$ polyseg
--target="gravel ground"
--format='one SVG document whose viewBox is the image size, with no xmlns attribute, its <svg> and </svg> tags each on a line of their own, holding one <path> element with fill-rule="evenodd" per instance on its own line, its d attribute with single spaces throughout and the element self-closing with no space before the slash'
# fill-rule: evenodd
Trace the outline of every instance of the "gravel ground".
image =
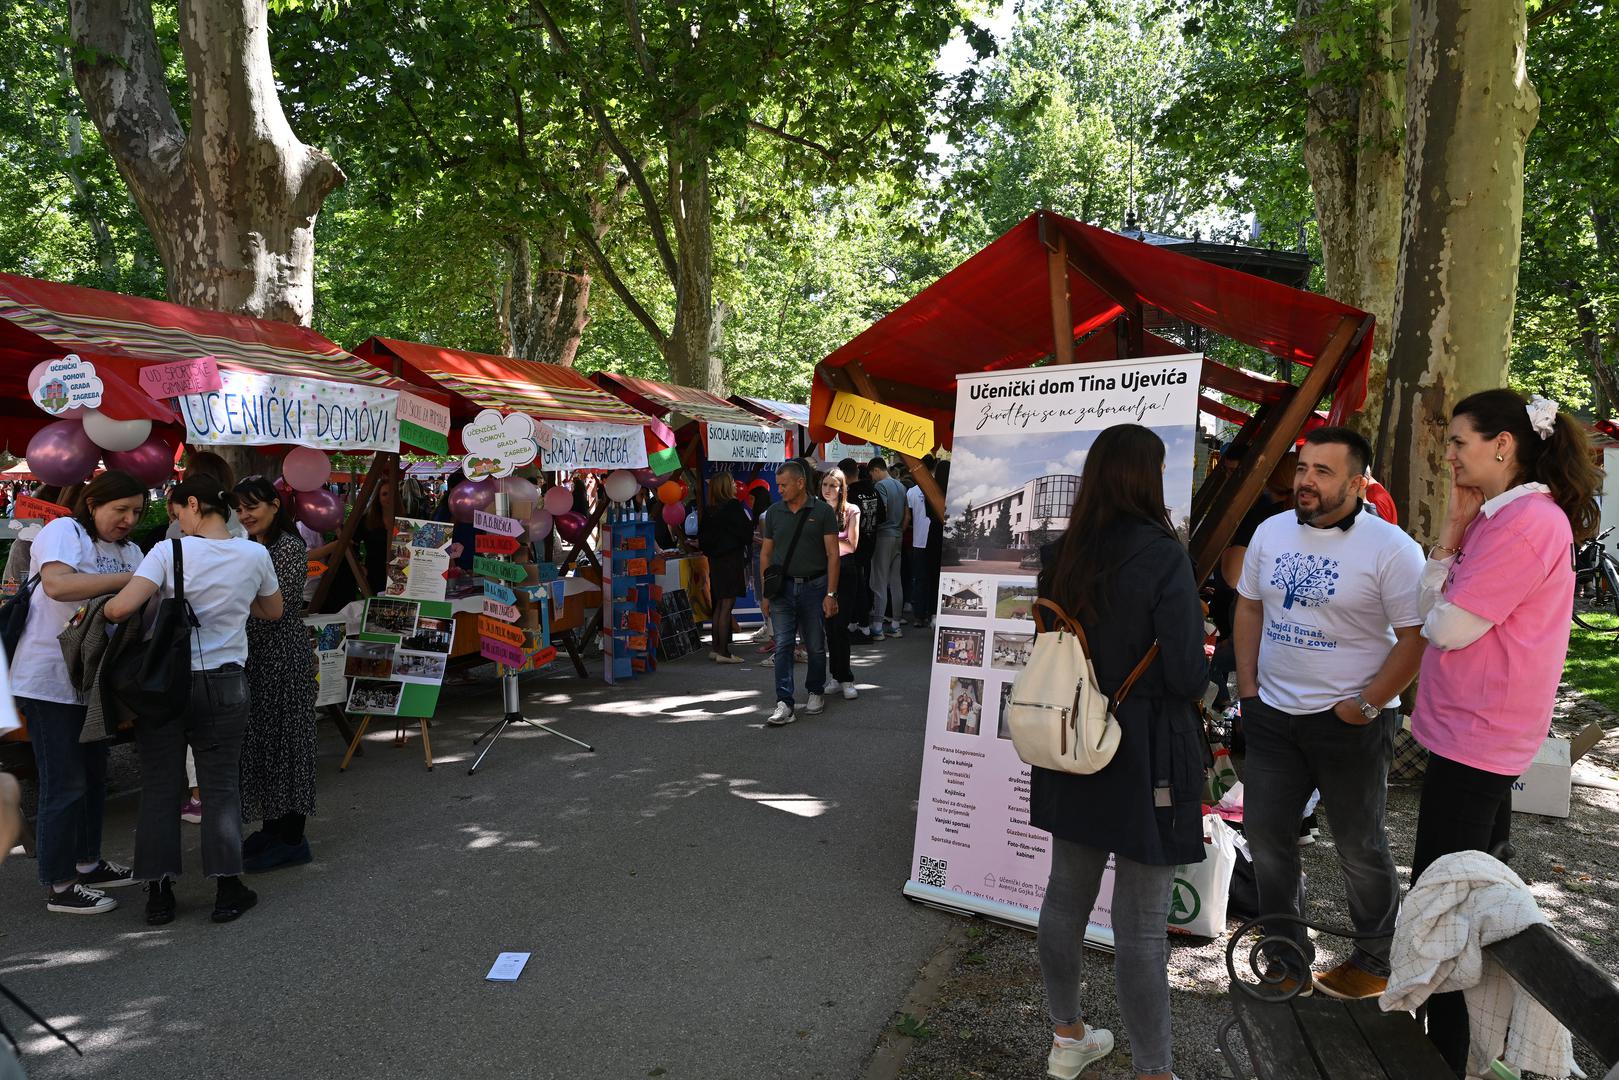
<svg viewBox="0 0 1619 1080">
<path fill-rule="evenodd" d="M 921 1019 L 930 1035 L 914 1039 L 897 1076 L 901 1080 L 994 1080 L 1040 1076 L 1050 1039 L 1033 933 L 973 919 L 956 944 L 960 954 Z M 1554 926 L 1606 970 L 1619 973 L 1619 852 L 1619 793 L 1575 786 L 1572 817 L 1562 820 L 1522 814 L 1513 817 L 1514 869 L 1528 884 Z M 1209 1080 L 1231 1076 L 1216 1048 L 1216 1032 L 1229 1018 L 1224 936 L 1216 940 L 1173 938 L 1169 965 L 1177 1074 L 1185 1080 Z M 1133 1074 L 1105 953 L 1088 951 L 1087 1006 L 1090 1022 L 1115 1032 L 1120 1050 L 1084 1075 L 1095 1080 L 1128 1080 Z M 1342 877 L 1334 859 L 1330 822 L 1321 814 L 1321 841 L 1301 852 L 1309 879 L 1308 904 L 1312 920 L 1329 925 L 1347 925 Z M 1418 805 L 1417 785 L 1392 786 L 1388 802 L 1389 831 L 1402 878 L 1408 876 Z M 1612 732 L 1619 728 L 1619 716 L 1565 687 L 1553 724 L 1564 735 L 1596 719 Z M 1609 780 L 1619 780 L 1619 735 L 1605 740 L 1584 760 Z M 1343 958 L 1342 942 L 1323 937 L 1317 941 L 1319 971 Z M 1576 1046 L 1576 1059 L 1589 1076 L 1607 1071 L 1586 1048 Z M 902 1039 L 902 1015 L 884 1039 Z"/>
</svg>

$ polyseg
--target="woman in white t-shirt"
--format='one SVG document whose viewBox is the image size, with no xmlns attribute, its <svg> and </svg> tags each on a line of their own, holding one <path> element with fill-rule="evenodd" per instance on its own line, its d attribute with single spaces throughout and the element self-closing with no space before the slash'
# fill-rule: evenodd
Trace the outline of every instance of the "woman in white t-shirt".
<svg viewBox="0 0 1619 1080">
<path fill-rule="evenodd" d="M 180 808 L 187 795 L 185 755 L 188 744 L 193 751 L 202 795 L 202 857 L 204 873 L 217 881 L 213 921 L 231 922 L 256 903 L 256 895 L 243 885 L 239 760 L 250 707 L 245 671 L 248 616 L 276 620 L 284 613 L 280 585 L 267 549 L 253 541 L 230 537 L 226 522 L 236 497 L 208 478 L 183 481 L 169 492 L 169 503 L 183 532 L 181 570 L 185 595 L 199 623 L 192 636 L 192 686 L 186 709 L 164 722 L 138 721 L 135 736 L 143 773 L 133 876 L 147 883 L 147 923 L 158 926 L 173 920 L 175 903 L 172 881 L 181 871 Z M 162 542 L 143 559 L 128 585 L 105 606 L 108 619 L 120 622 L 137 615 L 150 598 L 174 596 L 175 575 L 173 542 Z"/>
<path fill-rule="evenodd" d="M 107 471 L 85 488 L 76 501 L 73 516 L 56 519 L 43 527 L 30 550 L 28 579 L 40 578 L 30 597 L 28 619 L 10 668 L 13 694 L 27 722 L 39 778 L 39 807 L 36 825 L 40 882 L 48 888 L 47 910 L 60 913 L 99 914 L 113 910 L 118 903 L 100 890 L 133 884 L 130 869 L 103 859 L 100 851 L 106 784 L 107 743 L 78 741 L 87 715 L 83 697 L 70 678 L 58 636 L 83 602 L 123 589 L 141 558 L 140 548 L 126 540 L 146 506 L 147 488 L 125 472 Z"/>
</svg>

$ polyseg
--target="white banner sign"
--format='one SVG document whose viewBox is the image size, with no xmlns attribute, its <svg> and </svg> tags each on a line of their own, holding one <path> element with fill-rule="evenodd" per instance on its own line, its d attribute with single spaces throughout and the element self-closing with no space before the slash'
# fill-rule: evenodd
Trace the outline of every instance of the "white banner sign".
<svg viewBox="0 0 1619 1080">
<path fill-rule="evenodd" d="M 953 450 L 913 859 L 905 894 L 949 906 L 1035 926 L 1049 873 L 1049 835 L 1029 824 L 1030 770 L 1018 757 L 1002 718 L 1014 680 L 1032 651 L 1038 565 L 1028 565 L 1029 556 L 1064 533 L 1087 455 L 1099 431 L 1120 423 L 1141 423 L 1153 429 L 1167 446 L 1164 488 L 1175 526 L 1184 526 L 1190 514 L 1200 356 L 1183 356 L 965 375 L 958 377 Z M 1103 880 L 1089 936 L 1110 944 L 1111 872 Z"/>
<path fill-rule="evenodd" d="M 821 444 L 819 448 L 819 459 L 830 464 L 836 464 L 848 458 L 853 458 L 860 464 L 866 464 L 874 457 L 882 453 L 877 447 L 868 442 L 846 442 L 840 435 L 835 435 L 832 439 Z"/>
<path fill-rule="evenodd" d="M 338 383 L 296 376 L 261 374 L 222 369 L 220 390 L 176 398 L 185 425 L 187 441 L 213 445 L 258 445 L 293 444 L 327 450 L 399 451 L 397 412 L 398 392 L 367 384 Z"/>
<path fill-rule="evenodd" d="M 786 460 L 787 442 L 785 429 L 710 421 L 705 423 L 707 438 L 707 456 L 710 461 L 759 462 L 781 462 Z"/>
<path fill-rule="evenodd" d="M 609 470 L 647 468 L 648 464 L 644 431 L 642 426 L 584 422 L 547 421 L 541 429 L 542 467 L 549 471 L 574 470 Z"/>
</svg>

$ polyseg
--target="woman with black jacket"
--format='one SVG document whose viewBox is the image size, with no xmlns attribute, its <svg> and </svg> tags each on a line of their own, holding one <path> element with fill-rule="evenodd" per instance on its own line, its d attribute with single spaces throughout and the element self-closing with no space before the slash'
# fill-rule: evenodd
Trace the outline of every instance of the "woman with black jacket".
<svg viewBox="0 0 1619 1080">
<path fill-rule="evenodd" d="M 743 659 L 732 654 L 732 612 L 735 600 L 747 592 L 747 560 L 752 541 L 753 523 L 737 497 L 734 479 L 729 473 L 720 473 L 709 480 L 708 505 L 699 528 L 699 548 L 708 559 L 711 596 L 713 601 L 712 624 L 713 646 L 709 658 L 715 662 L 729 664 L 741 663 Z"/>
<path fill-rule="evenodd" d="M 1051 876 L 1040 911 L 1038 947 L 1055 1039 L 1048 1060 L 1048 1075 L 1069 1080 L 1114 1048 L 1110 1032 L 1085 1026 L 1080 994 L 1083 939 L 1110 853 L 1115 863 L 1112 905 L 1117 1000 L 1130 1040 L 1135 1071 L 1142 1078 L 1172 1077 L 1166 927 L 1175 867 L 1204 859 L 1200 805 L 1203 759 L 1195 701 L 1207 680 L 1202 615 L 1191 563 L 1169 520 L 1163 493 L 1164 444 L 1150 429 L 1126 424 L 1102 431 L 1086 458 L 1080 490 L 1063 537 L 1043 550 L 1038 595 L 1057 604 L 1084 627 L 1100 687 L 1113 694 L 1156 641 L 1160 651 L 1115 713 L 1123 732 L 1113 760 L 1090 776 L 1032 769 L 1030 824 L 1052 833 Z"/>
</svg>

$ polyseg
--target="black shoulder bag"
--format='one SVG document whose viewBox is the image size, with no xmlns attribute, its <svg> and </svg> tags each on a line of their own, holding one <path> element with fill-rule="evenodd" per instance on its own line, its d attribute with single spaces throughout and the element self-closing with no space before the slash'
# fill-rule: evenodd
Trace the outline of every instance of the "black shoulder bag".
<svg viewBox="0 0 1619 1080">
<path fill-rule="evenodd" d="M 771 565 L 765 568 L 763 574 L 762 588 L 766 599 L 773 600 L 779 599 L 785 589 L 786 571 L 813 508 L 813 502 L 808 502 L 798 515 L 799 520 L 784 557 L 780 565 Z"/>
<path fill-rule="evenodd" d="M 3 645 L 8 664 L 13 660 L 26 627 L 33 592 L 39 585 L 41 575 L 35 574 L 22 585 L 14 596 L 0 605 L 0 641 Z"/>
<path fill-rule="evenodd" d="M 184 713 L 189 704 L 191 685 L 191 633 L 200 625 L 184 593 L 183 550 L 180 538 L 172 539 L 175 582 L 174 597 L 160 600 L 151 635 L 146 640 L 129 643 L 118 656 L 110 689 L 136 717 L 138 722 L 161 723 Z M 120 633 L 138 632 L 145 606 Z"/>
</svg>

